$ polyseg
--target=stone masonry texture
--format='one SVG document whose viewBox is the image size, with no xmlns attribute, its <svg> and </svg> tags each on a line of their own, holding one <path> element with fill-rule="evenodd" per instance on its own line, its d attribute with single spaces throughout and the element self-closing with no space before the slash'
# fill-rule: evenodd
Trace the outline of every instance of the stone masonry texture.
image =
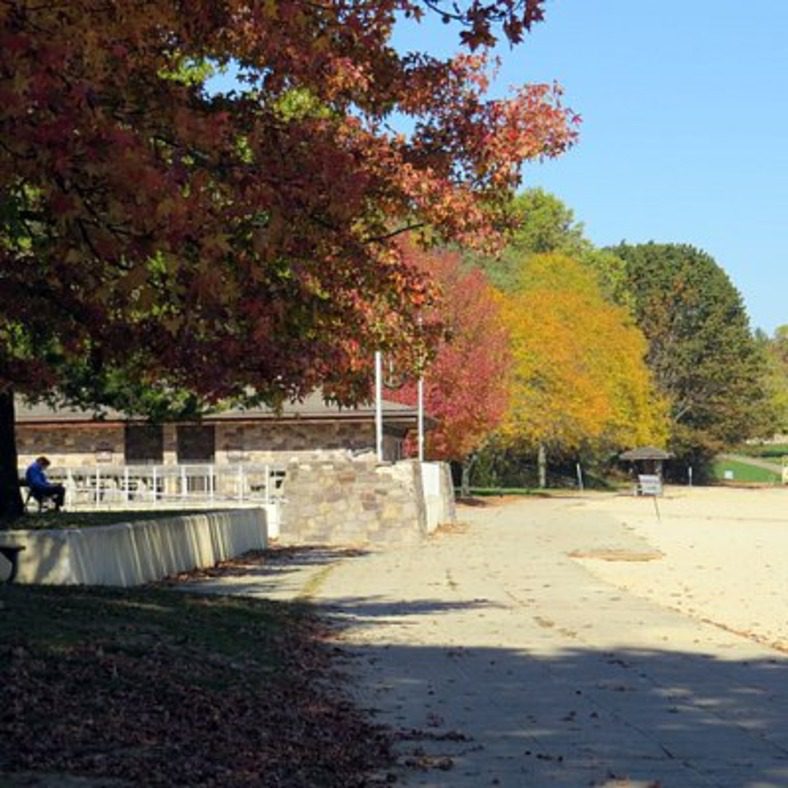
<svg viewBox="0 0 788 788">
<path fill-rule="evenodd" d="M 326 460 L 294 461 L 288 464 L 283 491 L 285 500 L 283 505 L 280 538 L 287 543 L 302 544 L 352 545 L 415 544 L 426 536 L 426 510 L 420 470 L 417 462 L 408 460 L 392 464 L 377 462 L 373 454 L 354 458 L 334 458 Z"/>
</svg>

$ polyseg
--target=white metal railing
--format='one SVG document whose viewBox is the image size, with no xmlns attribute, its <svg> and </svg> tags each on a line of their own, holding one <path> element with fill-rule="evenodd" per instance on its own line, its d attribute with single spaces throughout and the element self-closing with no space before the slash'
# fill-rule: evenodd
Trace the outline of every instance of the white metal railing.
<svg viewBox="0 0 788 788">
<path fill-rule="evenodd" d="M 102 508 L 122 505 L 142 508 L 163 505 L 174 507 L 238 504 L 267 504 L 281 502 L 281 490 L 285 474 L 285 466 L 272 464 L 239 464 L 228 465 L 199 464 L 179 465 L 131 465 L 117 466 L 101 465 L 66 468 L 51 467 L 47 473 L 49 481 L 62 483 L 66 490 L 65 507 L 70 508 Z"/>
</svg>

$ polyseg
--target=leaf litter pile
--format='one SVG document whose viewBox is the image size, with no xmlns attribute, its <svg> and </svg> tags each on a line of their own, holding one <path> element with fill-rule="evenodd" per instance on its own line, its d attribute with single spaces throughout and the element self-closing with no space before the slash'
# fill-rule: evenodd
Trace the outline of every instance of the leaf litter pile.
<svg viewBox="0 0 788 788">
<path fill-rule="evenodd" d="M 80 776 L 111 780 L 113 785 L 278 786 L 356 786 L 372 784 L 374 775 L 391 762 L 390 740 L 382 729 L 370 723 L 350 702 L 334 669 L 324 627 L 307 606 L 241 598 L 190 594 L 165 588 L 133 590 L 7 586 L 0 587 L 0 782 L 28 786 L 36 782 L 5 782 L 40 775 Z"/>
</svg>

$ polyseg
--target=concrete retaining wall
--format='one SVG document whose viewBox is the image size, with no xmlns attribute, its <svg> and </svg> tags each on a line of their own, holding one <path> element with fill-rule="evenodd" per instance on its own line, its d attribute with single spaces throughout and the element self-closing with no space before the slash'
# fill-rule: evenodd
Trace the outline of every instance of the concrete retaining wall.
<svg viewBox="0 0 788 788">
<path fill-rule="evenodd" d="M 449 464 L 444 462 L 423 462 L 421 466 L 422 478 L 426 507 L 426 523 L 427 531 L 431 534 L 441 523 L 451 523 L 456 521 L 456 514 L 453 482 Z"/>
<path fill-rule="evenodd" d="M 42 584 L 131 586 L 161 579 L 171 574 L 210 566 L 253 549 L 264 549 L 267 545 L 266 512 L 261 509 L 238 509 L 238 510 L 171 517 L 165 519 L 76 529 L 26 530 L 0 532 L 0 543 L 20 544 L 27 548 L 19 556 L 19 570 L 16 582 Z"/>
<path fill-rule="evenodd" d="M 266 540 L 278 539 L 280 531 L 281 509 L 281 503 L 277 501 L 274 503 L 259 505 L 264 517 Z"/>
</svg>

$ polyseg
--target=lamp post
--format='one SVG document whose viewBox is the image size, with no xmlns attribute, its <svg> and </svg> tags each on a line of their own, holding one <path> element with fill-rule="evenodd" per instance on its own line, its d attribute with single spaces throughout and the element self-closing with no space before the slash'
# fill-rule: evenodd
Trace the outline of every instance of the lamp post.
<svg viewBox="0 0 788 788">
<path fill-rule="evenodd" d="M 417 414 L 418 436 L 418 458 L 419 462 L 424 462 L 424 385 L 423 374 L 420 374 L 417 384 Z"/>
<path fill-rule="evenodd" d="M 378 462 L 383 462 L 383 430 L 382 407 L 382 355 L 381 351 L 375 351 L 374 361 L 375 369 L 375 415 L 376 437 L 376 446 Z"/>
<path fill-rule="evenodd" d="M 384 385 L 390 388 L 397 388 L 401 386 L 402 382 L 398 384 L 393 382 L 386 383 L 383 379 L 383 360 L 381 351 L 375 351 L 374 357 L 375 391 L 375 413 L 376 447 L 378 461 L 383 463 L 383 421 L 382 394 Z M 418 437 L 417 441 L 418 451 L 418 460 L 423 463 L 424 459 L 425 431 L 424 426 L 424 396 L 423 373 L 417 380 L 417 425 Z"/>
<path fill-rule="evenodd" d="M 417 419 L 418 439 L 417 443 L 418 449 L 418 459 L 420 463 L 424 462 L 425 431 L 424 428 L 424 364 L 421 363 L 419 369 L 419 376 L 417 384 Z M 419 313 L 418 320 L 419 336 L 423 339 L 423 315 Z"/>
</svg>

